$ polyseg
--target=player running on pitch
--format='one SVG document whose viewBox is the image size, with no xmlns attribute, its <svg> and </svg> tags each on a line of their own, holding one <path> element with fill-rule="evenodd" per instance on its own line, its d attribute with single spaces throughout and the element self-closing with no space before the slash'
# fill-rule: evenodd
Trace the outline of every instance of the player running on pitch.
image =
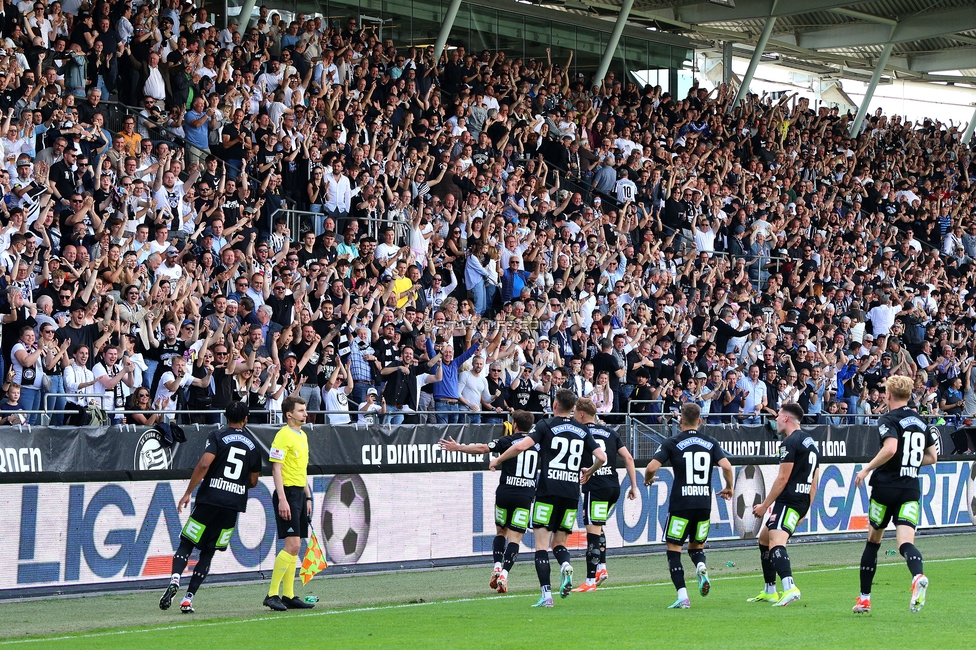
<svg viewBox="0 0 976 650">
<path fill-rule="evenodd" d="M 533 607 L 552 607 L 551 584 L 551 571 L 547 548 L 551 549 L 561 567 L 561 597 L 568 597 L 572 589 L 572 569 L 569 552 L 565 545 L 573 528 L 579 502 L 580 484 L 606 463 L 606 454 L 597 444 L 589 431 L 571 418 L 576 402 L 576 396 L 572 391 L 561 389 L 556 393 L 553 405 L 554 417 L 537 422 L 528 435 L 512 445 L 505 452 L 490 461 L 492 471 L 511 458 L 535 446 L 539 446 L 541 472 L 537 486 L 532 521 L 535 537 L 535 563 L 543 595 Z M 585 450 L 591 452 L 595 460 L 591 467 L 582 469 L 582 461 Z"/>
<path fill-rule="evenodd" d="M 493 541 L 493 555 L 494 565 L 489 584 L 490 588 L 503 594 L 508 592 L 507 582 L 509 573 L 517 559 L 522 538 L 529 524 L 532 503 L 535 496 L 538 465 L 538 445 L 501 464 L 501 474 L 495 497 L 496 536 Z M 504 453 L 515 443 L 523 439 L 533 426 L 534 418 L 532 414 L 522 409 L 513 413 L 514 429 L 511 433 L 486 444 L 459 444 L 451 436 L 439 442 L 440 449 L 471 454 Z"/>
<path fill-rule="evenodd" d="M 800 429 L 804 412 L 797 403 L 784 403 L 775 419 L 782 439 L 779 452 L 780 462 L 778 475 L 764 501 L 753 507 L 753 514 L 760 518 L 772 507 L 769 517 L 759 536 L 759 546 L 765 585 L 764 591 L 747 602 L 768 602 L 782 607 L 800 599 L 801 593 L 794 583 L 786 545 L 799 523 L 807 513 L 815 497 L 817 486 L 819 455 L 816 441 Z M 784 591 L 781 595 L 776 593 L 776 577 L 778 573 L 781 579 Z"/>
<path fill-rule="evenodd" d="M 697 431 L 700 424 L 700 407 L 693 403 L 686 403 L 681 407 L 680 422 L 681 432 L 663 443 L 648 465 L 645 472 L 645 485 L 654 484 L 656 472 L 666 463 L 670 463 L 674 476 L 669 501 L 669 513 L 665 528 L 665 541 L 667 545 L 667 556 L 671 577 L 677 592 L 677 600 L 668 608 L 675 609 L 686 609 L 690 607 L 681 558 L 682 545 L 688 539 L 688 553 L 695 565 L 700 594 L 706 597 L 710 589 L 704 549 L 710 525 L 712 494 L 712 470 L 716 464 L 722 469 L 726 486 L 716 495 L 731 500 L 733 493 L 733 473 L 731 465 L 720 445 L 714 438 Z"/>
<path fill-rule="evenodd" d="M 246 510 L 249 489 L 257 484 L 261 468 L 262 452 L 247 428 L 248 406 L 242 402 L 233 402 L 224 411 L 229 426 L 213 431 L 208 438 L 204 452 L 193 472 L 188 486 L 178 505 L 179 513 L 189 504 L 191 495 L 196 487 L 200 486 L 190 518 L 182 530 L 180 542 L 172 560 L 172 578 L 159 602 L 160 609 L 168 610 L 179 589 L 181 576 L 195 547 L 201 551 L 180 609 L 184 613 L 194 613 L 192 599 L 208 574 L 211 562 L 216 550 L 226 550 L 237 522 L 238 513 Z"/>
<path fill-rule="evenodd" d="M 869 508 L 869 518 L 871 527 L 861 561 L 860 572 L 861 593 L 853 609 L 854 614 L 871 612 L 871 589 L 877 563 L 877 556 L 885 529 L 890 521 L 894 521 L 899 552 L 905 559 L 912 576 L 910 612 L 919 612 L 924 605 L 929 580 L 923 573 L 922 555 L 914 545 L 915 530 L 919 520 L 921 491 L 918 474 L 920 467 L 937 463 L 937 430 L 923 421 L 914 410 L 907 407 L 913 388 L 912 380 L 904 376 L 889 377 L 886 383 L 886 399 L 889 411 L 878 419 L 878 426 L 881 448 L 873 460 L 855 475 L 855 485 L 860 486 L 870 473 L 871 498 Z"/>
<path fill-rule="evenodd" d="M 576 402 L 575 419 L 582 424 L 586 425 L 596 442 L 607 455 L 607 464 L 597 470 L 589 480 L 584 483 L 582 488 L 584 503 L 584 522 L 587 532 L 587 575 L 585 583 L 573 589 L 573 593 L 595 591 L 597 587 L 608 579 L 606 564 L 606 539 L 604 527 L 609 516 L 620 495 L 620 487 L 617 471 L 616 461 L 618 456 L 622 458 L 630 480 L 629 499 L 636 499 L 638 495 L 634 459 L 615 430 L 595 421 L 597 407 L 589 398 L 581 398 Z M 592 464 L 591 454 L 584 453 L 583 466 Z"/>
</svg>

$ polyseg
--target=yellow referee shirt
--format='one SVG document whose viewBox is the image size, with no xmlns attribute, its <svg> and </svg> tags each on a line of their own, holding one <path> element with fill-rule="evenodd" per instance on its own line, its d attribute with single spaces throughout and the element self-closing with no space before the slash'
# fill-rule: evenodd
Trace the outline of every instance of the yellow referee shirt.
<svg viewBox="0 0 976 650">
<path fill-rule="evenodd" d="M 296 431 L 286 425 L 277 432 L 270 451 L 270 462 L 282 464 L 282 478 L 284 486 L 299 486 L 304 488 L 306 484 L 309 453 L 307 434 L 300 430 Z"/>
</svg>

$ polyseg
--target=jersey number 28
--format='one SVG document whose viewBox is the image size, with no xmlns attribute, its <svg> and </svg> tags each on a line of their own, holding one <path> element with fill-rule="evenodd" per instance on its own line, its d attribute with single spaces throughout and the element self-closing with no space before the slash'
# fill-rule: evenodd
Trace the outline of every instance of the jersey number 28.
<svg viewBox="0 0 976 650">
<path fill-rule="evenodd" d="M 550 468 L 564 470 L 579 471 L 581 466 L 583 448 L 584 446 L 583 440 L 579 439 L 570 439 L 555 437 L 551 443 L 551 449 L 556 452 L 556 456 L 550 461 Z"/>
</svg>

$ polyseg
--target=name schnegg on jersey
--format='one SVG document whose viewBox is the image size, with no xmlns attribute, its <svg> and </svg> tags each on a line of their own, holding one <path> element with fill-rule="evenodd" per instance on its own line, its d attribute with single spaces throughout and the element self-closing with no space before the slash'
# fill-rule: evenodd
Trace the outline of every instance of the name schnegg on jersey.
<svg viewBox="0 0 976 650">
<path fill-rule="evenodd" d="M 575 483 L 579 483 L 580 475 L 580 471 L 547 468 L 546 478 L 552 480 L 563 481 Z M 580 438 L 585 438 L 588 433 L 575 425 L 567 423 L 551 427 L 551 432 L 554 436 L 563 433 L 571 433 Z"/>
</svg>

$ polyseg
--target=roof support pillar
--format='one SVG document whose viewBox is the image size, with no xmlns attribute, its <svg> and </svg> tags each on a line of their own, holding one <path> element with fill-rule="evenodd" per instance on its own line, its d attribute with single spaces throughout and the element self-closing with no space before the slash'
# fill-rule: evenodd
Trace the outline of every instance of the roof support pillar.
<svg viewBox="0 0 976 650">
<path fill-rule="evenodd" d="M 857 138 L 871 102 L 892 50 L 893 44 L 889 41 L 884 47 L 879 58 L 875 69 L 867 88 L 863 99 L 859 107 L 854 121 L 851 127 L 851 136 Z"/>
<path fill-rule="evenodd" d="M 729 84 L 733 77 L 732 63 L 733 59 L 733 43 L 730 41 L 724 41 L 722 44 L 722 83 Z"/>
<path fill-rule="evenodd" d="M 458 13 L 461 4 L 461 0 L 451 0 L 449 5 L 441 28 L 435 43 L 435 48 L 433 60 L 436 64 L 444 50 Z"/>
<path fill-rule="evenodd" d="M 634 4 L 634 0 L 623 0 L 622 5 L 602 58 L 599 65 L 593 84 L 598 85 L 602 84 L 604 78 L 609 70 L 614 54 L 618 46 L 621 35 L 628 19 Z"/>
<path fill-rule="evenodd" d="M 976 109 L 974 109 L 973 115 L 963 135 L 961 142 L 964 145 L 968 145 L 970 142 L 974 134 L 974 128 L 976 128 Z"/>
<path fill-rule="evenodd" d="M 762 32 L 758 41 L 746 72 L 738 89 L 734 100 L 729 109 L 734 110 L 747 95 L 749 92 L 750 86 L 776 23 L 776 16 L 770 16 L 767 19 Z"/>
<path fill-rule="evenodd" d="M 238 14 L 239 31 L 242 35 L 246 33 L 251 17 L 252 12 L 256 4 L 256 0 L 244 0 L 239 16 Z"/>
</svg>

